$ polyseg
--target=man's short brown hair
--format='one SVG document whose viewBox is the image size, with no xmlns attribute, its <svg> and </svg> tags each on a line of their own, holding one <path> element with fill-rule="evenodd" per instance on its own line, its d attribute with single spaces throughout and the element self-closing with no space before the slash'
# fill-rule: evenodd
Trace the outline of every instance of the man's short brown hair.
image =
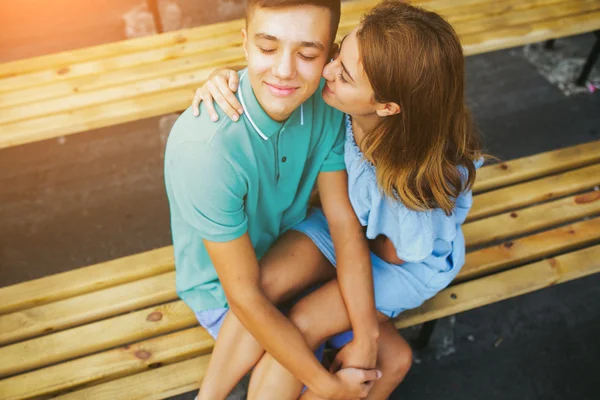
<svg viewBox="0 0 600 400">
<path fill-rule="evenodd" d="M 328 9 L 331 15 L 331 27 L 332 43 L 335 38 L 340 20 L 341 10 L 341 0 L 247 0 L 246 15 L 246 24 L 247 24 L 254 10 L 258 8 L 273 8 L 273 9 L 307 5 L 320 7 Z"/>
</svg>

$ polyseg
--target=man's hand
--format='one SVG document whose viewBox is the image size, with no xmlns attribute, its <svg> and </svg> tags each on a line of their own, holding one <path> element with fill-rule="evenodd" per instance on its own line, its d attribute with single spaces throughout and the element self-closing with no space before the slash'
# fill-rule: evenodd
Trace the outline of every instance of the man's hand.
<svg viewBox="0 0 600 400">
<path fill-rule="evenodd" d="M 339 388 L 332 393 L 329 393 L 326 398 L 334 400 L 353 400 L 366 398 L 375 383 L 375 381 L 381 378 L 381 371 L 373 369 L 368 370 L 353 368 L 345 368 L 338 371 L 335 375 L 336 380 L 339 382 Z"/>
<path fill-rule="evenodd" d="M 223 111 L 235 122 L 243 112 L 243 108 L 235 96 L 239 83 L 239 78 L 236 71 L 231 69 L 216 69 L 209 77 L 205 84 L 196 91 L 192 104 L 194 116 L 199 116 L 199 105 L 202 101 L 210 115 L 213 122 L 218 121 L 218 115 L 214 107 L 214 101 L 216 101 Z"/>
<path fill-rule="evenodd" d="M 372 369 L 376 367 L 377 357 L 377 348 L 378 346 L 376 341 L 368 342 L 358 342 L 357 340 L 353 340 L 341 349 L 337 354 L 330 368 L 330 372 L 335 373 L 342 368 L 355 368 Z"/>
</svg>

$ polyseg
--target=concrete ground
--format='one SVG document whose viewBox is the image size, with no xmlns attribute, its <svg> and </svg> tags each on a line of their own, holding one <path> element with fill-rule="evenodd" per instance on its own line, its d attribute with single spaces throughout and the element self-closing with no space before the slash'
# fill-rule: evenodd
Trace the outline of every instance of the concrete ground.
<svg viewBox="0 0 600 400">
<path fill-rule="evenodd" d="M 0 150 L 0 287 L 170 244 L 169 217 L 162 179 L 162 156 L 165 135 L 174 116 L 164 116 L 33 144 Z M 429 349 L 415 355 L 415 364 L 405 381 L 395 392 L 391 399 L 569 399 L 600 399 L 600 389 L 597 376 L 600 348 L 600 276 L 593 276 L 441 320 Z M 592 34 L 557 41 L 555 52 L 544 55 L 533 48 L 507 50 L 467 58 L 468 100 L 484 137 L 489 152 L 505 160 L 600 139 L 600 93 L 581 92 L 560 83 L 587 54 L 593 42 Z M 173 399 L 193 399 L 191 393 Z M 600 76 L 597 65 L 594 80 Z M 413 329 L 404 334 L 414 335 Z"/>
</svg>

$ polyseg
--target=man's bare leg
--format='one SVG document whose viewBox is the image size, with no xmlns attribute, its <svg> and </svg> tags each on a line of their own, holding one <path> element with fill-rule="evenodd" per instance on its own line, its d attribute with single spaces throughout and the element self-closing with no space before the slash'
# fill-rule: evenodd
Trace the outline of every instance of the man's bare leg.
<svg viewBox="0 0 600 400">
<path fill-rule="evenodd" d="M 339 287 L 337 280 L 332 280 L 299 301 L 291 310 L 289 318 L 303 334 L 309 347 L 316 350 L 321 343 L 335 334 L 351 329 L 351 325 L 346 308 Z M 258 363 L 251 377 L 248 395 L 248 400 L 296 400 L 299 396 L 304 385 L 286 369 L 273 359 L 269 354 L 265 354 Z M 380 312 L 378 316 L 381 323 L 389 318 Z"/>
<path fill-rule="evenodd" d="M 303 234 L 296 231 L 288 231 L 280 238 L 260 261 L 261 275 L 261 285 L 267 297 L 276 304 L 291 298 L 299 294 L 304 290 L 315 284 L 327 281 L 335 277 L 335 270 L 311 240 Z M 264 349 L 245 328 L 239 321 L 232 312 L 229 312 L 222 326 L 205 375 L 199 395 L 197 400 L 216 400 L 225 399 L 242 377 L 254 367 L 264 353 Z"/>
</svg>

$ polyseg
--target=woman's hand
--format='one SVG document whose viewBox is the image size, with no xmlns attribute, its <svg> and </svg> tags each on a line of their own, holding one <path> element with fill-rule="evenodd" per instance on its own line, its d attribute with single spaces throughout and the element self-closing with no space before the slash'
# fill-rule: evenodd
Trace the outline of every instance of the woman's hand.
<svg viewBox="0 0 600 400">
<path fill-rule="evenodd" d="M 218 115 L 214 107 L 214 100 L 219 105 L 226 115 L 227 115 L 235 122 L 239 120 L 239 116 L 243 113 L 243 108 L 237 99 L 234 93 L 238 90 L 239 78 L 236 70 L 226 69 L 216 69 L 209 77 L 205 84 L 196 91 L 192 104 L 193 112 L 194 116 L 200 116 L 199 104 L 203 101 L 206 109 L 209 113 L 213 122 L 218 121 Z"/>
</svg>

